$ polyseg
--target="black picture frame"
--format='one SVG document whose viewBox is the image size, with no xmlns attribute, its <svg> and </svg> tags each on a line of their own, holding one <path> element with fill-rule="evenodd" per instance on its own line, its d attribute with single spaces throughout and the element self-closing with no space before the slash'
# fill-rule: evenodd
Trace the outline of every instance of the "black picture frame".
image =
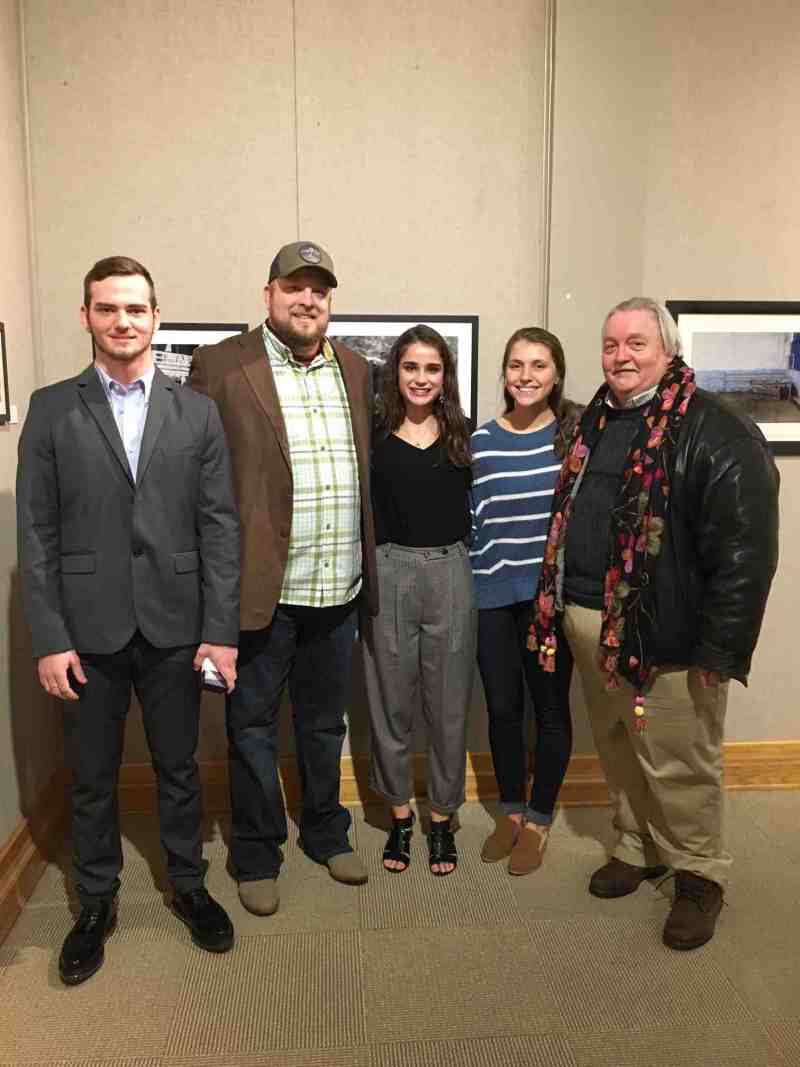
<svg viewBox="0 0 800 1067">
<path fill-rule="evenodd" d="M 428 325 L 439 332 L 449 344 L 455 356 L 461 406 L 468 418 L 475 420 L 477 415 L 478 350 L 479 316 L 465 315 L 333 314 L 327 332 L 328 337 L 340 341 L 381 367 L 391 345 L 404 331 L 416 324 Z"/>
<path fill-rule="evenodd" d="M 214 344 L 229 337 L 248 332 L 249 326 L 245 323 L 190 323 L 171 322 L 161 323 L 153 338 L 152 346 L 155 364 L 169 377 L 180 384 L 184 383 L 189 373 L 194 350 L 201 345 Z"/>
<path fill-rule="evenodd" d="M 11 407 L 9 389 L 6 342 L 5 324 L 0 321 L 0 425 L 6 424 L 10 421 L 11 413 Z"/>
<path fill-rule="evenodd" d="M 720 395 L 754 419 L 776 455 L 800 455 L 800 301 L 714 301 L 668 300 L 665 304 L 678 325 L 685 359 L 694 369 L 698 385 Z"/>
</svg>

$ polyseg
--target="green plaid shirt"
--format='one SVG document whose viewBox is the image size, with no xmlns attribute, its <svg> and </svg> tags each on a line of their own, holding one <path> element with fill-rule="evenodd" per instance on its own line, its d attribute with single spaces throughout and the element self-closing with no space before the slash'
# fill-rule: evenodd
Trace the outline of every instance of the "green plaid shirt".
<svg viewBox="0 0 800 1067">
<path fill-rule="evenodd" d="M 343 604 L 353 599 L 360 590 L 362 572 L 360 494 L 357 461 L 347 396 L 341 372 L 330 342 L 325 338 L 321 352 L 306 366 L 297 361 L 290 350 L 264 324 L 264 342 L 277 389 L 289 443 L 293 482 L 293 508 L 287 565 L 280 597 L 282 603 L 323 608 Z"/>
</svg>

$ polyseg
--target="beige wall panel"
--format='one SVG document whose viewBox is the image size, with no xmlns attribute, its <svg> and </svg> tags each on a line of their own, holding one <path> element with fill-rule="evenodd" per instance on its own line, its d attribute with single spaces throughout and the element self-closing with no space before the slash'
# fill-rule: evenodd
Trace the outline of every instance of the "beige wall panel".
<svg viewBox="0 0 800 1067">
<path fill-rule="evenodd" d="M 22 617 L 16 552 L 15 483 L 19 425 L 0 425 L 0 846 L 28 812 L 60 760 L 60 714 L 56 704 L 44 696 L 36 685 L 28 632 Z M 0 142 L 3 146 L 0 161 L 0 319 L 5 323 L 7 344 L 10 396 L 23 418 L 36 382 L 31 314 L 25 141 L 20 42 L 16 0 L 0 0 Z"/>
<path fill-rule="evenodd" d="M 300 229 L 330 248 L 341 274 L 335 309 L 347 313 L 472 314 L 480 315 L 479 417 L 483 420 L 496 413 L 499 395 L 497 380 L 502 344 L 513 329 L 536 321 L 539 313 L 541 173 L 543 106 L 544 0 L 512 0 L 467 5 L 454 1 L 369 4 L 364 0 L 301 0 L 297 6 L 298 122 Z"/>
<path fill-rule="evenodd" d="M 89 5 L 82 0 L 30 0 L 25 6 L 28 44 L 40 313 L 46 378 L 51 381 L 74 373 L 88 361 L 88 341 L 77 325 L 81 277 L 97 258 L 118 252 L 140 258 L 153 272 L 165 320 L 257 322 L 262 313 L 261 290 L 271 254 L 279 243 L 295 235 L 296 203 L 291 5 L 260 0 L 137 0 L 108 0 Z"/>
<path fill-rule="evenodd" d="M 644 133 L 650 120 L 651 22 L 647 4 L 634 0 L 559 0 L 557 7 L 556 60 L 549 326 L 564 343 L 568 370 L 568 395 L 585 403 L 600 384 L 600 325 L 607 310 L 619 301 L 638 292 L 642 282 L 647 170 L 647 138 Z"/>
<path fill-rule="evenodd" d="M 664 297 L 706 299 L 798 299 L 797 247 L 800 240 L 800 187 L 796 178 L 800 159 L 800 64 L 797 48 L 800 37 L 800 6 L 793 0 L 772 0 L 755 8 L 744 0 L 721 0 L 700 5 L 683 0 L 669 5 L 658 20 L 659 40 L 681 41 L 663 64 L 651 140 L 644 278 L 647 289 Z"/>
</svg>

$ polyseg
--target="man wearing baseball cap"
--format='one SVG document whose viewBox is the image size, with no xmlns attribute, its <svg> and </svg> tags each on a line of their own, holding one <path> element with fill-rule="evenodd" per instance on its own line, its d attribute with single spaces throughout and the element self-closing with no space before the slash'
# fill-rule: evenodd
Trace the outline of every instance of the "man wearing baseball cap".
<svg viewBox="0 0 800 1067">
<path fill-rule="evenodd" d="M 277 879 L 288 830 L 279 779 L 278 726 L 280 700 L 287 681 L 291 700 L 299 777 L 303 793 L 300 832 L 302 849 L 341 882 L 360 885 L 368 873 L 348 842 L 350 814 L 339 802 L 341 749 L 358 605 L 374 615 L 377 611 L 374 532 L 369 502 L 369 375 L 367 362 L 346 347 L 326 339 L 333 290 L 338 284 L 331 256 L 315 242 L 301 241 L 283 246 L 273 258 L 264 290 L 267 320 L 251 332 L 196 351 L 188 384 L 216 400 L 230 445 L 241 524 L 241 613 L 237 686 L 226 699 L 232 817 L 230 861 L 243 905 L 254 914 L 269 915 L 278 907 Z"/>
</svg>

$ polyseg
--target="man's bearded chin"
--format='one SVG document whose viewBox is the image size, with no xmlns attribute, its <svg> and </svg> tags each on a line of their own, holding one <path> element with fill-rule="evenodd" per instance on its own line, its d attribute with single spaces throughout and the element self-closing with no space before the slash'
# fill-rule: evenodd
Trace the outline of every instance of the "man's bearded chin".
<svg viewBox="0 0 800 1067">
<path fill-rule="evenodd" d="M 296 324 L 291 318 L 288 325 L 276 327 L 271 321 L 269 324 L 271 329 L 279 339 L 291 349 L 295 343 L 305 346 L 312 343 L 321 341 L 325 332 L 319 317 L 305 320 L 307 328 L 303 329 Z"/>
</svg>

